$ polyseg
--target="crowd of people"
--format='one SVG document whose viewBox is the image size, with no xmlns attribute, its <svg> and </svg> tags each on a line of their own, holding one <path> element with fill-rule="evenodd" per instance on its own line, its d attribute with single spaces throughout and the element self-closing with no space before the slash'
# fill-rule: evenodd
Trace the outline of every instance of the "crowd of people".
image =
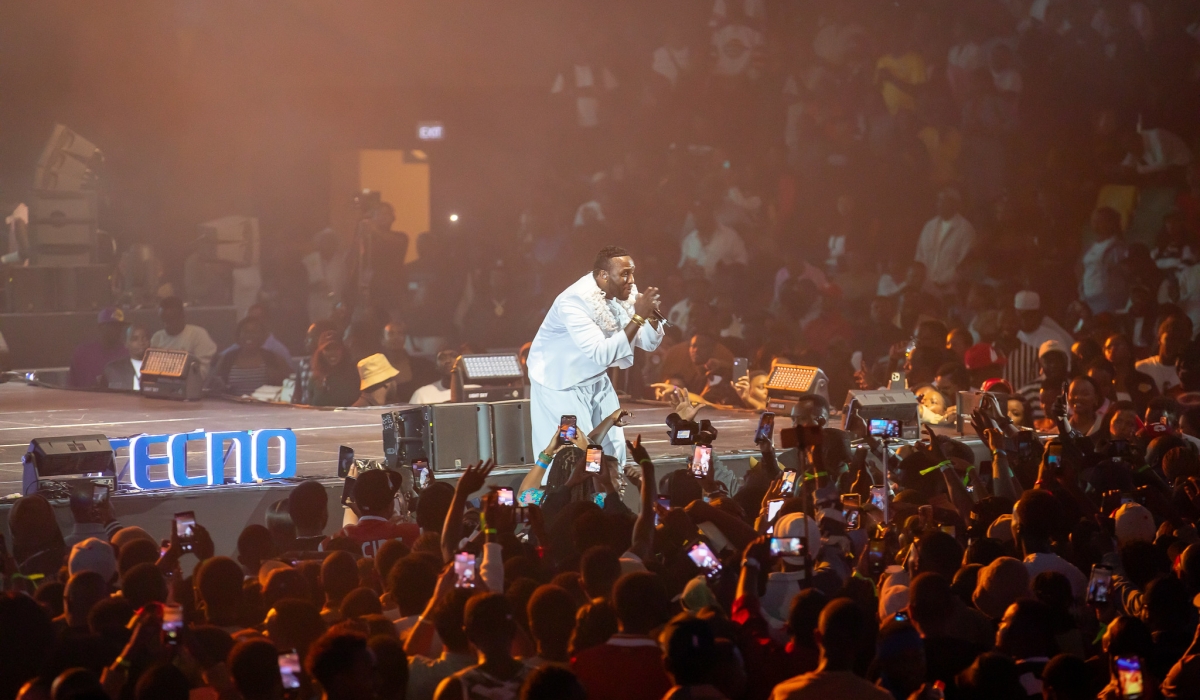
<svg viewBox="0 0 1200 700">
<path fill-rule="evenodd" d="M 109 501 L 71 501 L 72 531 L 60 531 L 51 505 L 40 495 L 23 496 L 11 509 L 0 606 L 0 696 L 25 700 L 368 699 L 758 699 L 987 700 L 1200 697 L 1200 541 L 1194 524 L 1200 517 L 1200 410 L 1155 398 L 1143 422 L 1133 408 L 1119 410 L 1105 439 L 1074 427 L 1084 374 L 1044 410 L 1060 433 L 1047 441 L 1009 419 L 998 401 L 982 403 L 969 417 L 983 454 L 926 426 L 927 440 L 899 448 L 828 427 L 829 404 L 815 394 L 801 401 L 791 427 L 759 437 L 757 458 L 741 477 L 714 458 L 710 468 L 656 469 L 639 436 L 629 444 L 630 465 L 605 455 L 597 472 L 584 455 L 601 431 L 628 418 L 619 411 L 589 436 L 555 437 L 517 489 L 497 487 L 490 463 L 473 464 L 450 480 L 420 477 L 405 467 L 359 471 L 344 524 L 331 523 L 327 489 L 317 481 L 303 481 L 231 542 L 213 542 L 201 521 L 153 532 L 119 523 Z M 704 407 L 681 397 L 677 411 L 688 420 Z M 775 451 L 789 430 L 804 447 Z"/>
</svg>

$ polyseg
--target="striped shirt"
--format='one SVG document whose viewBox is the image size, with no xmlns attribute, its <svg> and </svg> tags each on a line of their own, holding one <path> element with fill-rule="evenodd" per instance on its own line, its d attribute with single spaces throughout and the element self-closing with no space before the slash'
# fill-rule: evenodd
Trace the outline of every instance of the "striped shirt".
<svg viewBox="0 0 1200 700">
<path fill-rule="evenodd" d="M 1036 381 L 1040 373 L 1040 366 L 1038 360 L 1038 349 L 1019 340 L 1019 345 L 1006 355 L 1006 364 L 1004 368 L 1003 377 L 1014 390 L 1020 390 Z"/>
</svg>

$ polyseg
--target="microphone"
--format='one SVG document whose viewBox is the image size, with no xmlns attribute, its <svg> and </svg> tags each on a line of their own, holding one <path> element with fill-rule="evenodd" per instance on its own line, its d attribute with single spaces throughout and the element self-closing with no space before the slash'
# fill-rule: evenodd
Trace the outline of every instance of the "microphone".
<svg viewBox="0 0 1200 700">
<path fill-rule="evenodd" d="M 668 327 L 673 326 L 662 313 L 658 308 L 655 308 L 653 313 L 656 319 L 660 321 L 663 327 Z"/>
</svg>

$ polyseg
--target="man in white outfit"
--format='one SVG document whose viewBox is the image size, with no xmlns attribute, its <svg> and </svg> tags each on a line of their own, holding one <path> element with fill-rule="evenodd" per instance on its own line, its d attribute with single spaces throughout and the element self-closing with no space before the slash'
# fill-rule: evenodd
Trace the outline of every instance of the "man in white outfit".
<svg viewBox="0 0 1200 700">
<path fill-rule="evenodd" d="M 634 362 L 634 346 L 650 351 L 657 348 L 663 337 L 663 329 L 654 315 L 659 303 L 659 289 L 651 287 L 639 295 L 634 279 L 635 266 L 627 251 L 618 247 L 605 247 L 596 256 L 592 271 L 570 286 L 557 297 L 535 336 L 528 356 L 533 445 L 547 445 L 559 427 L 562 415 L 576 415 L 578 429 L 585 434 L 620 407 L 619 401 L 607 374 L 608 367 L 629 368 Z M 613 426 L 602 440 L 603 451 L 624 463 L 625 443 L 623 429 Z"/>
</svg>

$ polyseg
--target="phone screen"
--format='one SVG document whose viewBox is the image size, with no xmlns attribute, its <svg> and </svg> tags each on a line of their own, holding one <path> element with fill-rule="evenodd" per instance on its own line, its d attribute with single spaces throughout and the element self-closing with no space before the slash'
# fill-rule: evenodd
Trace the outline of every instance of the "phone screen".
<svg viewBox="0 0 1200 700">
<path fill-rule="evenodd" d="M 497 503 L 501 506 L 514 506 L 514 497 L 513 490 L 509 488 L 501 488 L 497 490 Z"/>
<path fill-rule="evenodd" d="M 1111 586 L 1112 568 L 1100 565 L 1094 565 L 1091 572 L 1089 580 L 1086 599 L 1088 603 L 1103 603 L 1107 602 Z"/>
<path fill-rule="evenodd" d="M 429 480 L 429 468 L 428 461 L 423 459 L 413 461 L 412 466 L 415 483 L 417 490 L 422 490 L 428 486 Z"/>
<path fill-rule="evenodd" d="M 577 418 L 573 415 L 562 415 L 560 421 L 560 429 L 559 434 L 560 442 L 568 443 L 573 442 L 577 434 Z"/>
<path fill-rule="evenodd" d="M 178 644 L 181 631 L 183 627 L 183 614 L 182 607 L 175 605 L 164 605 L 162 609 L 162 635 L 164 643 L 173 645 Z"/>
<path fill-rule="evenodd" d="M 856 530 L 861 528 L 861 511 L 856 508 L 845 510 L 845 514 L 848 530 Z"/>
<path fill-rule="evenodd" d="M 803 546 L 801 538 L 796 537 L 782 538 L 773 537 L 769 539 L 770 553 L 774 556 L 800 556 L 803 552 Z"/>
<path fill-rule="evenodd" d="M 586 459 L 587 463 L 585 468 L 587 472 L 594 473 L 599 473 L 601 470 L 601 466 L 603 451 L 601 447 L 589 447 L 586 454 Z"/>
<path fill-rule="evenodd" d="M 284 689 L 289 691 L 301 688 L 301 665 L 297 651 L 293 651 L 280 652 L 278 656 L 278 665 Z"/>
<path fill-rule="evenodd" d="M 1116 657 L 1116 664 L 1118 679 L 1122 697 L 1128 700 L 1136 700 L 1142 697 L 1144 690 L 1144 685 L 1140 660 L 1138 657 Z"/>
<path fill-rule="evenodd" d="M 1060 462 L 1062 447 L 1059 443 L 1049 444 L 1046 450 L 1046 463 L 1057 468 Z"/>
<path fill-rule="evenodd" d="M 346 477 L 341 498 L 341 504 L 346 507 L 352 507 L 353 501 L 353 496 L 356 479 L 352 477 Z"/>
<path fill-rule="evenodd" d="M 709 473 L 710 469 L 712 446 L 697 445 L 694 452 L 692 466 L 691 468 L 694 475 L 699 478 L 706 477 Z"/>
<path fill-rule="evenodd" d="M 696 566 L 706 571 L 708 576 L 713 576 L 720 572 L 721 568 L 721 563 L 706 543 L 702 542 L 697 542 L 689 551 L 688 555 Z"/>
<path fill-rule="evenodd" d="M 522 506 L 535 505 L 541 505 L 545 499 L 546 495 L 545 491 L 537 488 L 529 488 L 519 494 L 519 501 Z"/>
<path fill-rule="evenodd" d="M 881 511 L 885 510 L 886 502 L 885 487 L 881 486 L 873 487 L 870 488 L 871 498 L 871 504 Z"/>
<path fill-rule="evenodd" d="M 189 552 L 193 551 L 194 545 L 194 530 L 196 522 L 194 512 L 189 511 L 175 514 L 174 518 L 177 538 L 184 552 Z"/>
<path fill-rule="evenodd" d="M 741 377 L 748 376 L 749 372 L 749 358 L 736 357 L 733 362 L 733 373 L 732 380 L 735 384 Z"/>
<path fill-rule="evenodd" d="M 870 435 L 877 437 L 897 438 L 901 438 L 901 423 L 899 420 L 879 419 L 870 419 L 868 426 Z"/>
<path fill-rule="evenodd" d="M 350 476 L 350 472 L 355 460 L 355 453 L 353 449 L 343 445 L 339 447 L 338 466 L 338 476 L 344 478 Z"/>
<path fill-rule="evenodd" d="M 847 494 L 842 494 L 841 499 L 843 506 L 847 508 L 857 508 L 861 506 L 861 496 L 856 493 L 849 493 Z"/>
<path fill-rule="evenodd" d="M 756 444 L 766 440 L 772 440 L 775 416 L 774 412 L 765 412 L 760 416 L 760 420 L 755 434 L 754 441 Z"/>
<path fill-rule="evenodd" d="M 782 486 L 782 492 L 785 494 L 791 494 L 794 492 L 795 482 L 797 477 L 797 473 L 793 471 L 785 471 L 782 477 L 783 481 Z"/>
<path fill-rule="evenodd" d="M 458 588 L 475 588 L 475 563 L 476 559 L 475 555 L 467 552 L 461 552 L 455 555 L 455 560 L 454 564 L 456 577 L 456 582 L 455 586 Z"/>
<path fill-rule="evenodd" d="M 92 483 L 92 501 L 93 505 L 100 506 L 107 502 L 109 497 L 110 491 L 107 485 L 96 483 Z"/>
<path fill-rule="evenodd" d="M 784 499 L 773 499 L 768 501 L 767 520 L 769 523 L 773 523 L 784 503 Z"/>
<path fill-rule="evenodd" d="M 881 573 L 885 567 L 883 565 L 887 547 L 886 539 L 876 538 L 869 541 L 867 553 L 868 563 L 871 568 L 872 573 Z"/>
</svg>

